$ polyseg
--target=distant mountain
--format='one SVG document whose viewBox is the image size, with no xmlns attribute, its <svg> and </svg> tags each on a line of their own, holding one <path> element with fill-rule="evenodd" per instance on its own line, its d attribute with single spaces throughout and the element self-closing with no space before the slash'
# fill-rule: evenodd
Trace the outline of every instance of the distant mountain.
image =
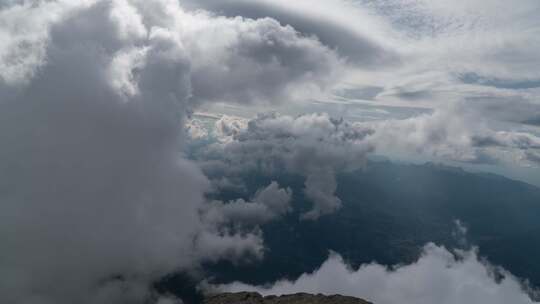
<svg viewBox="0 0 540 304">
<path fill-rule="evenodd" d="M 373 261 L 388 265 L 413 262 L 418 258 L 421 248 L 429 241 L 452 248 L 460 248 L 472 245 L 479 246 L 480 254 L 494 264 L 502 266 L 521 278 L 528 279 L 535 287 L 540 285 L 540 189 L 522 182 L 514 181 L 497 175 L 469 173 L 461 169 L 430 164 L 422 165 L 397 164 L 384 161 L 371 162 L 362 170 L 341 174 L 338 178 L 337 194 L 343 202 L 342 210 L 334 214 L 322 217 L 317 221 L 299 221 L 299 215 L 311 206 L 302 193 L 304 178 L 289 175 L 265 176 L 253 171 L 242 178 L 247 182 L 248 193 L 254 193 L 257 189 L 273 180 L 292 188 L 295 212 L 278 221 L 272 222 L 262 227 L 267 248 L 263 262 L 246 265 L 235 265 L 224 262 L 206 265 L 203 271 L 217 283 L 237 281 L 253 284 L 264 284 L 284 278 L 295 279 L 303 273 L 315 270 L 327 259 L 329 250 L 337 251 L 354 267 Z M 467 230 L 466 239 L 456 234 L 456 219 L 460 221 Z M 220 198 L 226 200 L 249 194 L 229 192 L 220 194 Z M 170 277 L 166 290 L 175 290 Z"/>
</svg>

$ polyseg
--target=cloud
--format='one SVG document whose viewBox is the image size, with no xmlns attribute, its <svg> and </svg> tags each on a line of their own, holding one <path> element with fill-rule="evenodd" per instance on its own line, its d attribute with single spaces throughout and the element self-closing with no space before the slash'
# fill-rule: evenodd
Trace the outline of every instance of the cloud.
<svg viewBox="0 0 540 304">
<path fill-rule="evenodd" d="M 536 55 L 540 49 L 540 41 L 537 34 L 540 26 L 536 17 L 540 10 L 539 2 L 532 0 L 523 1 L 518 8 L 503 0 L 452 1 L 397 0 L 381 1 L 360 0 L 347 2 L 353 8 L 348 13 L 363 21 L 348 21 L 348 27 L 367 32 L 369 36 L 378 36 L 377 41 L 383 41 L 392 52 L 399 54 L 401 64 L 373 70 L 358 68 L 348 82 L 351 88 L 377 87 L 382 90 L 373 96 L 360 93 L 345 99 L 367 99 L 378 104 L 444 109 L 449 104 L 467 102 L 469 110 L 479 117 L 516 123 L 533 123 L 539 114 L 539 61 Z M 334 8 L 319 8 L 330 11 L 337 11 L 341 1 L 330 1 L 326 4 Z M 231 1 L 240 7 L 243 1 Z M 363 18 L 362 12 L 368 14 L 370 18 Z M 253 1 L 266 5 L 266 1 Z"/>
<path fill-rule="evenodd" d="M 539 164 L 540 164 L 540 153 L 536 152 L 526 152 L 525 155 L 526 159 L 534 163 Z"/>
<path fill-rule="evenodd" d="M 425 246 L 422 254 L 417 261 L 411 264 L 388 267 L 374 263 L 362 265 L 357 269 L 353 269 L 338 255 L 334 253 L 315 272 L 304 274 L 294 281 L 281 280 L 267 286 L 252 286 L 236 282 L 229 284 L 210 287 L 223 291 L 256 291 L 264 295 L 279 294 L 288 294 L 300 292 L 331 294 L 339 294 L 363 298 L 374 303 L 387 304 L 407 303 L 423 304 L 442 303 L 447 304 L 470 303 L 488 304 L 499 303 L 533 303 L 523 286 L 521 281 L 505 270 L 490 264 L 479 257 L 476 250 L 451 252 L 445 248 L 430 243 Z"/>
<path fill-rule="evenodd" d="M 206 230 L 216 232 L 215 234 L 226 234 L 231 232 L 237 230 L 245 234 L 250 234 L 257 235 L 259 226 L 265 223 L 279 218 L 292 210 L 290 204 L 292 197 L 292 191 L 288 188 L 284 189 L 280 188 L 277 182 L 272 182 L 267 187 L 259 189 L 250 201 L 239 199 L 229 202 L 213 201 L 206 205 L 201 209 L 202 219 Z M 262 252 L 257 252 L 255 256 L 261 256 Z M 262 240 L 256 242 L 262 244 Z"/>
<path fill-rule="evenodd" d="M 113 65 L 115 80 L 127 87 L 133 87 L 133 67 L 137 51 L 143 53 L 147 38 L 164 35 L 181 48 L 189 63 L 190 100 L 194 102 L 211 101 L 222 101 L 252 103 L 258 101 L 285 101 L 294 96 L 305 96 L 311 92 L 323 90 L 335 82 L 341 73 L 342 63 L 337 54 L 314 38 L 302 36 L 292 27 L 282 26 L 272 18 L 253 19 L 220 17 L 201 11 L 187 13 L 173 1 L 96 1 L 88 0 L 77 4 L 61 1 L 45 2 L 37 6 L 26 4 L 8 6 L 1 11 L 2 20 L 7 20 L 1 36 L 7 45 L 2 51 L 0 63 L 3 67 L 0 78 L 9 84 L 28 81 L 40 66 L 44 64 L 49 40 L 48 30 L 53 24 L 69 22 L 80 30 L 75 37 L 69 26 L 56 28 L 56 44 L 70 43 L 74 40 L 98 43 L 103 50 L 115 56 L 117 65 Z M 83 9 L 87 10 L 87 16 L 62 20 L 63 16 Z M 90 21 L 97 21 L 100 17 L 102 22 L 99 27 L 87 26 Z"/>
<path fill-rule="evenodd" d="M 333 213 L 341 207 L 341 200 L 335 194 L 338 187 L 336 173 L 361 168 L 371 152 L 417 161 L 429 160 L 455 163 L 479 165 L 492 164 L 515 165 L 523 167 L 533 167 L 538 165 L 535 156 L 539 149 L 539 137 L 532 133 L 524 131 L 495 131 L 490 125 L 488 120 L 479 119 L 462 104 L 409 118 L 355 123 L 331 118 L 328 114 L 306 114 L 295 117 L 273 113 L 259 115 L 251 120 L 225 116 L 216 121 L 211 135 L 220 142 L 200 148 L 195 156 L 204 172 L 213 177 L 214 187 L 234 187 L 240 190 L 242 182 L 234 179 L 243 172 L 256 171 L 270 176 L 283 172 L 300 175 L 305 178 L 304 196 L 313 204 L 313 208 L 303 213 L 301 218 L 313 220 L 323 215 Z"/>
<path fill-rule="evenodd" d="M 304 98 L 325 89 L 340 77 L 342 62 L 335 53 L 313 38 L 300 37 L 298 32 L 291 27 L 283 27 L 275 20 L 268 18 L 255 20 L 238 18 L 234 19 L 222 18 L 213 18 L 202 28 L 193 28 L 191 45 L 187 45 L 192 57 L 192 72 L 193 100 L 226 101 L 244 103 L 252 103 L 258 101 L 268 101 L 273 102 L 289 100 L 291 97 Z M 198 23 L 205 20 L 199 17 Z M 230 49 L 239 50 L 231 53 Z"/>
<path fill-rule="evenodd" d="M 231 118 L 223 118 L 216 123 L 217 135 L 227 135 L 219 139 L 223 142 L 210 146 L 197 156 L 206 172 L 212 176 L 224 171 L 230 176 L 236 172 L 259 170 L 265 174 L 270 174 L 282 171 L 306 177 L 304 194 L 313 204 L 313 208 L 302 215 L 303 219 L 313 220 L 323 215 L 332 213 L 341 207 L 341 200 L 334 195 L 338 185 L 335 178 L 336 171 L 351 170 L 362 167 L 366 160 L 366 156 L 373 148 L 362 140 L 369 134 L 369 130 L 359 128 L 345 121 L 332 119 L 326 114 L 308 114 L 295 117 L 272 113 L 260 116 L 246 122 L 242 120 L 238 121 Z"/>
<path fill-rule="evenodd" d="M 183 302 L 181 300 L 174 297 L 160 297 L 156 302 L 156 304 L 182 304 Z"/>
<path fill-rule="evenodd" d="M 334 68 L 339 69 L 339 58 L 327 47 L 269 19 L 255 20 L 218 17 L 204 12 L 188 13 L 174 0 L 133 1 L 115 0 L 92 1 L 69 1 L 11 2 L 0 7 L 0 40 L 4 46 L 0 52 L 0 187 L 0 238 L 5 246 L 0 255 L 0 301 L 8 303 L 142 303 L 155 298 L 149 284 L 167 273 L 194 268 L 203 260 L 234 259 L 263 247 L 261 236 L 253 233 L 207 229 L 200 212 L 208 203 L 205 194 L 211 191 L 210 183 L 198 167 L 184 157 L 186 116 L 195 106 L 218 99 L 239 102 L 289 100 L 307 88 L 323 89 L 332 85 Z M 288 192 L 273 185 L 256 195 L 258 202 L 277 214 L 282 214 Z M 268 201 L 268 192 L 277 195 L 276 201 Z"/>
<path fill-rule="evenodd" d="M 527 0 L 518 8 L 501 0 L 452 2 L 395 0 L 387 1 L 325 1 L 315 6 L 309 1 L 288 2 L 259 0 L 255 1 L 231 0 L 221 1 L 186 1 L 186 6 L 192 9 L 202 8 L 232 16 L 271 16 L 284 24 L 289 24 L 302 33 L 316 37 L 356 64 L 348 65 L 349 76 L 344 85 L 354 94 L 340 97 L 351 104 L 341 106 L 340 113 L 346 115 L 356 107 L 352 100 L 370 100 L 374 106 L 382 105 L 416 107 L 431 109 L 438 114 L 411 119 L 404 122 L 390 121 L 380 134 L 379 152 L 385 151 L 388 144 L 408 154 L 420 153 L 441 162 L 449 160 L 472 163 L 498 163 L 501 159 L 507 164 L 528 166 L 534 163 L 529 156 L 534 150 L 523 151 L 517 146 L 476 146 L 475 138 L 501 132 L 529 133 L 533 137 L 537 136 L 537 130 L 526 130 L 524 124 L 534 126 L 539 114 L 538 53 L 540 42 L 535 34 L 539 27 L 537 15 L 540 10 L 539 2 Z M 361 88 L 377 88 L 375 93 L 365 94 Z M 288 107 L 279 111 L 296 114 L 300 112 Z M 399 131 L 401 127 L 408 128 L 414 135 Z M 365 114 L 351 119 L 370 120 Z M 320 111 L 315 105 L 302 111 Z M 401 155 L 396 152 L 391 155 L 399 159 Z M 502 9 L 506 14 L 499 14 Z M 475 131 L 478 126 L 482 131 Z"/>
<path fill-rule="evenodd" d="M 203 122 L 201 120 L 197 119 L 189 119 L 185 124 L 185 129 L 188 136 L 192 139 L 204 139 L 208 137 L 209 136 L 208 131 L 205 127 Z"/>
<path fill-rule="evenodd" d="M 214 131 L 216 135 L 219 140 L 229 140 L 238 135 L 241 131 L 247 127 L 247 120 L 239 117 L 233 117 L 224 115 L 214 123 Z"/>
<path fill-rule="evenodd" d="M 460 105 L 438 110 L 431 114 L 425 114 L 402 120 L 387 120 L 359 124 L 374 131 L 365 139 L 375 147 L 378 153 L 394 155 L 399 155 L 403 158 L 409 157 L 442 161 L 450 161 L 466 163 L 499 163 L 526 166 L 531 164 L 523 157 L 523 153 L 533 153 L 539 149 L 540 138 L 533 133 L 525 131 L 502 131 L 494 130 L 489 120 L 480 118 L 470 111 L 465 103 Z"/>
<path fill-rule="evenodd" d="M 290 204 L 293 192 L 288 188 L 282 190 L 276 182 L 272 182 L 268 186 L 257 191 L 251 201 L 247 202 L 242 199 L 228 202 L 214 201 L 208 204 L 201 210 L 203 223 L 205 227 L 203 232 L 197 236 L 197 249 L 204 260 L 217 261 L 225 256 L 234 263 L 239 263 L 251 260 L 261 260 L 264 254 L 263 236 L 259 226 L 270 221 L 278 219 L 292 210 Z"/>
<path fill-rule="evenodd" d="M 352 64 L 365 68 L 374 68 L 399 64 L 400 56 L 389 44 L 387 40 L 383 40 L 383 33 L 387 30 L 385 23 L 375 17 L 368 11 L 347 1 L 333 0 L 321 2 L 314 6 L 310 1 L 299 0 L 292 3 L 288 1 L 272 1 L 260 0 L 256 1 L 230 0 L 221 1 L 211 0 L 194 1 L 188 0 L 186 6 L 193 9 L 198 9 L 202 8 L 232 17 L 239 16 L 254 18 L 270 17 L 285 25 L 289 25 L 307 36 L 315 36 L 324 44 L 336 50 Z"/>
<path fill-rule="evenodd" d="M 209 202 L 206 195 L 217 182 L 208 180 L 198 164 L 185 158 L 186 133 L 205 138 L 201 125 L 186 118 L 200 106 L 218 101 L 243 105 L 283 103 L 318 95 L 322 91 L 332 89 L 348 69 L 345 57 L 357 67 L 370 70 L 411 59 L 400 73 L 368 75 L 378 92 L 374 98 L 390 97 L 394 91 L 410 96 L 431 96 L 464 88 L 482 96 L 502 96 L 504 100 L 520 97 L 534 110 L 537 91 L 531 85 L 537 77 L 536 51 L 520 51 L 528 35 L 509 36 L 499 24 L 496 34 L 487 36 L 459 52 L 451 47 L 471 37 L 436 34 L 434 39 L 419 39 L 412 47 L 398 48 L 411 42 L 387 27 L 385 19 L 338 0 L 315 6 L 304 0 L 287 8 L 284 2 L 259 1 L 251 5 L 252 18 L 219 16 L 219 10 L 230 16 L 250 5 L 236 1 L 200 3 L 216 11 L 185 10 L 176 0 L 59 0 L 55 1 L 10 1 L 0 4 L 0 159 L 0 238 L 6 247 L 0 254 L 0 301 L 10 303 L 139 303 L 159 299 L 149 287 L 151 282 L 170 272 L 194 268 L 202 261 L 228 259 L 238 262 L 260 257 L 265 248 L 258 224 L 281 216 L 289 211 L 290 191 L 273 184 L 253 196 L 252 201 Z M 304 195 L 315 204 L 302 218 L 311 219 L 336 211 L 341 203 L 336 194 L 336 172 L 362 167 L 368 152 L 387 143 L 401 148 L 468 161 L 479 160 L 478 149 L 492 149 L 492 144 L 520 150 L 524 159 L 537 160 L 537 138 L 529 133 L 476 133 L 466 126 L 478 126 L 441 114 L 373 127 L 333 119 L 323 114 L 295 116 L 263 115 L 248 122 L 222 119 L 218 132 L 226 139 L 207 151 L 207 159 L 199 159 L 204 171 L 260 169 L 268 174 L 280 169 L 306 177 Z M 497 81 L 487 88 L 481 83 L 456 84 L 452 75 L 473 70 L 483 79 L 502 79 L 506 82 L 528 84 L 526 88 L 506 88 Z M 463 59 L 460 68 L 425 73 L 442 59 Z M 511 118 L 516 121 L 529 120 L 537 115 L 524 106 Z M 238 186 L 233 173 L 229 179 L 220 179 L 220 186 Z M 412 136 L 394 136 L 391 130 L 408 130 Z M 443 15 L 448 10 L 435 7 L 428 11 Z M 365 29 L 351 26 L 355 20 L 365 22 Z M 513 22 L 512 27 L 530 29 L 530 17 L 523 27 Z M 523 56 L 521 61 L 507 55 L 516 52 Z M 446 51 L 431 48 L 434 44 L 449 47 Z M 484 62 L 482 50 L 493 50 Z M 429 89 L 429 94 L 406 94 Z M 210 212 L 220 215 L 219 222 Z M 426 46 L 426 53 L 416 51 Z"/>
<path fill-rule="evenodd" d="M 509 122 L 519 124 L 528 124 L 533 126 L 538 124 L 536 121 L 540 114 L 540 104 L 535 100 L 534 96 L 535 92 L 527 92 L 529 93 L 515 94 L 485 94 L 480 96 L 468 98 L 469 104 L 471 111 L 475 112 L 477 116 L 488 118 L 497 121 Z"/>
<path fill-rule="evenodd" d="M 262 259 L 264 254 L 264 247 L 262 233 L 257 229 L 253 231 L 245 233 L 239 233 L 227 231 L 221 231 L 203 230 L 197 235 L 196 244 L 196 249 L 201 260 L 209 262 L 214 262 L 225 259 L 235 264 L 246 263 Z"/>
<path fill-rule="evenodd" d="M 314 204 L 314 208 L 301 215 L 305 219 L 315 219 L 322 215 L 331 213 L 340 208 L 341 201 L 335 194 L 338 186 L 335 177 L 336 173 L 361 168 L 370 152 L 416 161 L 432 161 L 466 165 L 509 165 L 527 168 L 538 166 L 535 156 L 539 150 L 540 137 L 529 130 L 495 130 L 489 119 L 481 119 L 467 109 L 467 102 L 457 105 L 407 118 L 356 122 L 331 118 L 328 114 L 306 114 L 295 117 L 273 113 L 260 115 L 252 119 L 248 119 L 225 116 L 216 121 L 210 137 L 218 139 L 219 143 L 203 147 L 196 156 L 204 172 L 213 178 L 213 186 L 241 189 L 242 182 L 234 178 L 243 172 L 254 171 L 269 175 L 285 172 L 305 177 L 304 196 Z"/>
</svg>

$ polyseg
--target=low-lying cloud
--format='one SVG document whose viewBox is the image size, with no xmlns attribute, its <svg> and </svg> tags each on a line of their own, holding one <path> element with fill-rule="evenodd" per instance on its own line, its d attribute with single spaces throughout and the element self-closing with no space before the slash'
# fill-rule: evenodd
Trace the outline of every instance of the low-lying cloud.
<svg viewBox="0 0 540 304">
<path fill-rule="evenodd" d="M 216 122 L 216 134 L 222 142 L 211 145 L 198 156 L 204 169 L 213 174 L 226 171 L 228 176 L 235 172 L 245 172 L 253 169 L 268 175 L 282 171 L 303 176 L 305 180 L 304 196 L 313 203 L 312 209 L 302 214 L 302 219 L 314 220 L 323 215 L 333 213 L 341 207 L 341 200 L 334 194 L 337 188 L 336 173 L 340 171 L 354 170 L 360 168 L 365 164 L 367 155 L 373 148 L 363 140 L 370 134 L 370 129 L 363 129 L 343 120 L 332 119 L 327 114 L 310 114 L 294 117 L 271 113 L 246 121 L 224 117 Z"/>
<path fill-rule="evenodd" d="M 448 108 L 429 114 L 425 114 L 402 120 L 389 120 L 369 122 L 354 122 L 332 118 L 327 114 L 306 114 L 294 117 L 275 113 L 261 114 L 252 119 L 224 116 L 215 122 L 213 129 L 207 131 L 208 138 L 215 138 L 218 142 L 203 146 L 195 156 L 204 172 L 213 177 L 213 185 L 217 188 L 242 189 L 242 181 L 235 180 L 235 176 L 251 171 L 271 176 L 283 172 L 305 177 L 304 196 L 313 204 L 313 208 L 300 216 L 304 219 L 316 219 L 323 215 L 333 213 L 341 207 L 341 200 L 335 194 L 337 187 L 336 174 L 362 168 L 370 154 L 394 155 L 415 160 L 430 160 L 469 164 L 510 164 L 522 166 L 535 166 L 539 163 L 535 157 L 539 150 L 540 138 L 530 133 L 517 131 L 494 131 L 485 122 L 456 108 Z"/>
<path fill-rule="evenodd" d="M 196 244 L 200 259 L 208 261 L 217 261 L 225 257 L 234 263 L 239 264 L 246 261 L 259 260 L 264 257 L 264 249 L 263 238 L 260 226 L 270 221 L 278 219 L 291 211 L 292 190 L 288 188 L 280 188 L 277 182 L 272 182 L 267 187 L 259 189 L 250 201 L 239 199 L 230 202 L 214 201 L 205 204 L 201 209 L 201 219 L 205 229 L 197 235 Z"/>
<path fill-rule="evenodd" d="M 484 304 L 533 303 L 526 291 L 526 285 L 504 269 L 494 266 L 479 257 L 476 250 L 451 252 L 446 248 L 429 243 L 425 246 L 422 254 L 416 262 L 411 264 L 388 267 L 374 263 L 362 265 L 357 269 L 351 268 L 337 253 L 331 253 L 328 259 L 314 272 L 301 275 L 298 279 L 291 281 L 283 280 L 264 286 L 253 286 L 237 282 L 225 285 L 210 286 L 209 290 L 232 291 L 255 291 L 265 295 L 276 295 L 296 293 L 301 292 L 330 294 L 339 294 L 360 297 L 378 304 L 431 304 L 435 303 L 450 304 L 473 303 Z"/>
<path fill-rule="evenodd" d="M 366 140 L 375 147 L 381 154 L 399 155 L 403 158 L 417 158 L 466 163 L 481 164 L 509 164 L 517 166 L 536 166 L 537 164 L 526 157 L 529 153 L 537 153 L 540 147 L 540 137 L 532 133 L 516 130 L 499 130 L 493 129 L 488 120 L 480 118 L 461 107 L 452 107 L 435 111 L 431 114 L 426 114 L 402 120 L 387 120 L 360 124 L 366 128 L 371 128 L 374 132 Z"/>
</svg>

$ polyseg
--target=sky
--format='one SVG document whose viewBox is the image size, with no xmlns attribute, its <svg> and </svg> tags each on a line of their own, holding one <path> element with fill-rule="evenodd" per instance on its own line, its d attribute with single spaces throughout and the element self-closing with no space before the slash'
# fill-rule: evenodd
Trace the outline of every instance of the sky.
<svg viewBox="0 0 540 304">
<path fill-rule="evenodd" d="M 341 208 L 342 201 L 335 195 L 338 172 L 360 168 L 375 154 L 398 161 L 441 162 L 475 170 L 488 170 L 540 186 L 540 34 L 540 3 L 535 0 L 523 0 L 518 4 L 500 0 L 415 1 L 411 0 L 363 1 L 329 0 L 321 1 L 245 0 L 5 0 L 0 3 L 0 242 L 0 301 L 7 303 L 90 303 L 178 303 L 182 300 L 155 293 L 151 283 L 174 271 L 196 272 L 204 262 L 225 260 L 237 263 L 263 259 L 265 247 L 260 225 L 278 219 L 291 211 L 291 189 L 275 180 L 261 188 L 248 199 L 212 200 L 209 194 L 225 187 L 241 187 L 242 181 L 212 179 L 216 172 L 227 174 L 247 170 L 256 164 L 269 172 L 279 170 L 305 177 L 304 193 L 313 205 L 299 220 L 314 221 Z M 472 252 L 465 259 L 484 274 L 478 303 L 490 300 L 494 290 L 527 302 L 515 278 L 502 285 L 483 272 L 491 268 Z M 214 142 L 193 158 L 189 153 L 190 146 L 212 134 Z M 427 244 L 425 256 L 435 255 L 435 263 L 448 258 L 448 250 Z M 345 266 L 335 255 L 327 263 L 341 269 Z M 422 269 L 424 258 L 402 271 Z M 470 275 L 457 259 L 457 275 Z M 380 303 L 395 303 L 390 298 Z"/>
<path fill-rule="evenodd" d="M 518 5 L 505 1 L 354 1 L 325 1 L 315 6 L 309 1 L 254 1 L 186 1 L 188 7 L 209 9 L 230 16 L 239 15 L 256 18 L 269 16 L 293 27 L 305 35 L 314 35 L 346 61 L 342 77 L 326 95 L 312 96 L 311 101 L 291 107 L 289 103 L 277 107 L 273 104 L 267 109 L 294 115 L 310 112 L 325 112 L 354 121 L 374 121 L 375 128 L 391 128 L 394 135 L 403 132 L 408 136 L 396 143 L 389 143 L 390 138 L 381 138 L 377 152 L 397 159 L 421 162 L 427 159 L 467 168 L 474 171 L 490 171 L 539 185 L 538 161 L 540 104 L 538 100 L 540 84 L 538 51 L 540 47 L 538 36 L 539 27 L 537 15 L 540 9 L 536 1 L 522 1 Z M 249 118 L 261 110 L 212 105 L 209 112 L 228 113 Z"/>
</svg>

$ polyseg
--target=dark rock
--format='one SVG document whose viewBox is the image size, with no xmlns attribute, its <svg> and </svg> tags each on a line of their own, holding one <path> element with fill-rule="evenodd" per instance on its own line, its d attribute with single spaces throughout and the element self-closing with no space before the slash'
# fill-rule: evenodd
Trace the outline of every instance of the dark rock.
<svg viewBox="0 0 540 304">
<path fill-rule="evenodd" d="M 237 293 L 225 293 L 207 296 L 202 303 L 207 304 L 373 304 L 359 298 L 337 295 L 330 295 L 328 296 L 320 294 L 315 295 L 304 293 L 276 296 L 268 296 L 264 297 L 257 293 L 253 292 L 241 292 Z"/>
</svg>

